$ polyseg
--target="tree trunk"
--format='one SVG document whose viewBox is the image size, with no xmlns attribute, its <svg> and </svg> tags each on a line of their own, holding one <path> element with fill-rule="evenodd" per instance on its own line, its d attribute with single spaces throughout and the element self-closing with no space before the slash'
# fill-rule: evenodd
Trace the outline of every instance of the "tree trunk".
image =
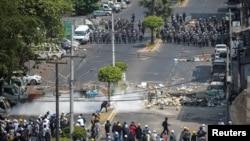
<svg viewBox="0 0 250 141">
<path fill-rule="evenodd" d="M 110 100 L 111 93 L 110 90 L 110 82 L 108 82 L 108 103 L 110 104 L 111 101 Z"/>
<path fill-rule="evenodd" d="M 154 41 L 154 29 L 151 29 L 151 42 L 153 45 Z"/>
<path fill-rule="evenodd" d="M 154 15 L 155 15 L 155 0 L 152 0 L 152 9 L 151 14 Z"/>
</svg>

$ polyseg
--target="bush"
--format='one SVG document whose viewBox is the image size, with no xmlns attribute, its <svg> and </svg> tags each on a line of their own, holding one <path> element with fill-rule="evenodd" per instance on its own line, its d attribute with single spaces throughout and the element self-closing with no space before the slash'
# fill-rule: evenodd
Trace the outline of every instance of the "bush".
<svg viewBox="0 0 250 141">
<path fill-rule="evenodd" d="M 85 139 L 87 135 L 86 129 L 82 127 L 78 126 L 75 126 L 74 129 L 74 131 L 72 135 L 73 135 L 73 138 L 80 139 L 81 138 Z M 70 138 L 70 127 L 68 126 L 66 127 L 62 130 L 62 137 Z"/>
<path fill-rule="evenodd" d="M 70 138 L 68 138 L 64 137 L 63 139 L 63 137 L 59 139 L 61 140 L 59 141 L 70 141 Z M 50 141 L 56 141 L 56 138 L 52 138 L 52 140 Z"/>
</svg>

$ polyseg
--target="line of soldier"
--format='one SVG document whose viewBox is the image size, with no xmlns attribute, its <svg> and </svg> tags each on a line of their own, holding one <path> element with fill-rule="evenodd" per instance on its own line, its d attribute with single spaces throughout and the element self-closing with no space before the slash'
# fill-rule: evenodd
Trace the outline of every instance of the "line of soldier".
<svg viewBox="0 0 250 141">
<path fill-rule="evenodd" d="M 225 19 L 223 17 L 221 20 L 217 20 L 215 16 L 205 19 L 199 19 L 193 24 L 189 24 L 187 25 L 181 24 L 176 21 L 166 23 L 164 27 L 160 32 L 161 38 L 164 42 L 169 43 L 184 44 L 182 45 L 202 47 L 215 46 L 215 44 L 222 43 L 228 43 L 229 27 Z"/>
<path fill-rule="evenodd" d="M 117 19 L 119 20 L 114 20 L 114 43 L 118 44 L 125 43 L 123 44 L 130 43 L 142 42 L 144 35 L 145 29 L 142 24 L 140 20 L 136 23 L 132 21 L 130 22 L 129 20 L 125 19 Z M 108 44 L 112 43 L 112 22 L 109 20 L 106 25 L 105 30 L 96 30 L 90 33 L 90 43 L 95 43 L 99 44 L 103 43 L 104 44 Z M 137 29 L 135 26 L 137 24 Z"/>
</svg>

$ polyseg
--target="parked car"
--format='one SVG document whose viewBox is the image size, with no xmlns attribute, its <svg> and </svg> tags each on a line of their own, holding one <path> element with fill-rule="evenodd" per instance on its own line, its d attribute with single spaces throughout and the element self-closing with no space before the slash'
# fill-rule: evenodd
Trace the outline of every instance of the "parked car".
<svg viewBox="0 0 250 141">
<path fill-rule="evenodd" d="M 108 3 L 109 7 L 111 7 L 113 9 L 111 10 L 117 13 L 121 11 L 121 5 L 119 3 L 115 3 L 112 2 Z"/>
<path fill-rule="evenodd" d="M 126 9 L 127 8 L 127 4 L 125 0 L 117 0 L 117 4 L 118 2 L 120 4 L 122 9 Z"/>
<path fill-rule="evenodd" d="M 41 76 L 36 74 L 34 75 L 32 75 L 28 73 L 25 73 L 27 74 L 23 76 L 24 81 L 27 82 L 28 85 L 34 85 L 41 84 L 42 81 L 42 77 Z"/>
<path fill-rule="evenodd" d="M 43 60 L 50 59 L 54 60 L 61 59 L 66 53 L 66 51 L 56 44 L 52 43 L 43 43 L 41 44 L 40 44 L 32 48 L 34 52 L 35 56 L 36 54 L 36 59 Z"/>
<path fill-rule="evenodd" d="M 228 48 L 226 44 L 216 44 L 214 49 L 216 53 L 217 52 L 227 52 Z"/>
<path fill-rule="evenodd" d="M 67 50 L 71 50 L 71 40 L 70 40 L 66 38 L 64 38 L 61 42 L 61 47 L 67 51 Z M 74 40 L 73 41 L 73 48 L 74 50 L 78 50 L 78 49 L 80 45 L 80 43 L 78 41 Z"/>
<path fill-rule="evenodd" d="M 101 3 L 100 10 L 108 11 L 112 11 L 113 10 L 109 5 L 108 3 L 103 3 L 102 5 Z"/>
<path fill-rule="evenodd" d="M 112 11 L 99 10 L 95 10 L 94 12 L 93 10 L 93 15 L 96 16 L 111 16 L 112 12 Z"/>
<path fill-rule="evenodd" d="M 125 0 L 126 4 L 130 4 L 132 0 Z"/>
</svg>

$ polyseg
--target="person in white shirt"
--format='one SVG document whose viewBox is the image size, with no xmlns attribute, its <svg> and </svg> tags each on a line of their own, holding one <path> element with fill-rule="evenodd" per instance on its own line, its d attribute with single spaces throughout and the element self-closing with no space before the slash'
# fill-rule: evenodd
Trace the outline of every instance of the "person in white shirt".
<svg viewBox="0 0 250 141">
<path fill-rule="evenodd" d="M 79 123 L 81 127 L 85 127 L 85 124 L 83 118 L 80 116 L 78 116 L 77 122 Z"/>
<path fill-rule="evenodd" d="M 225 125 L 224 121 L 221 119 L 220 119 L 217 124 L 218 125 Z"/>
<path fill-rule="evenodd" d="M 154 131 L 153 129 L 153 134 L 152 132 L 151 137 L 152 141 L 157 141 L 158 140 L 158 136 L 155 129 Z"/>
</svg>

